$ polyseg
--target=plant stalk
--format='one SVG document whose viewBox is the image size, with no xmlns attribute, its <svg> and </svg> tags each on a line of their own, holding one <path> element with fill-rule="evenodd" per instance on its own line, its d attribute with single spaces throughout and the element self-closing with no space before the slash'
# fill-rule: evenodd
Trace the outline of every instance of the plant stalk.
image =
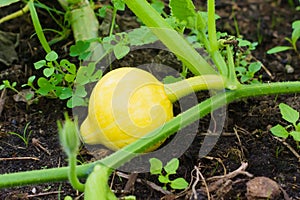
<svg viewBox="0 0 300 200">
<path fill-rule="evenodd" d="M 223 57 L 219 51 L 219 45 L 217 39 L 215 12 L 215 0 L 208 0 L 207 2 L 208 22 L 208 34 L 209 46 L 208 51 L 209 49 L 209 54 L 217 67 L 221 75 L 225 76 L 223 77 L 228 77 L 228 71 L 231 69 L 228 69 L 227 65 Z"/>
<path fill-rule="evenodd" d="M 0 24 L 5 22 L 16 18 L 23 15 L 29 11 L 29 4 L 27 3 L 23 8 L 15 12 L 5 16 L 1 18 L 0 19 Z"/>
<path fill-rule="evenodd" d="M 103 159 L 95 162 L 81 165 L 76 167 L 77 177 L 82 178 L 87 177 L 92 170 L 92 167 L 100 163 L 112 169 L 118 168 L 129 160 L 143 152 L 154 144 L 167 138 L 180 129 L 201 118 L 208 114 L 212 111 L 234 101 L 242 98 L 259 96 L 264 95 L 284 94 L 293 93 L 300 93 L 300 81 L 293 82 L 285 82 L 269 83 L 250 85 L 243 85 L 239 88 L 235 90 L 217 94 L 211 97 L 186 111 L 178 115 L 168 122 L 162 127 L 160 127 L 137 141 L 131 144 Z M 60 168 L 56 168 L 13 173 L 0 175 L 0 188 L 4 188 L 9 187 L 25 185 L 49 182 L 64 181 L 68 179 L 68 167 L 64 167 Z"/>
<path fill-rule="evenodd" d="M 210 89 L 215 89 L 217 90 L 224 89 L 226 85 L 225 86 L 225 81 L 223 77 L 219 75 L 203 75 L 201 76 L 195 76 L 184 80 L 169 84 L 165 84 L 165 91 L 168 97 L 172 103 L 185 96 L 194 92 Z"/>
<path fill-rule="evenodd" d="M 29 8 L 33 24 L 34 25 L 35 31 L 42 46 L 44 50 L 48 53 L 52 50 L 51 49 L 46 39 L 44 33 L 43 35 L 43 30 L 40 23 L 36 10 L 34 6 L 34 4 L 33 0 L 30 0 L 28 3 Z"/>
<path fill-rule="evenodd" d="M 168 24 L 150 4 L 145 0 L 123 0 L 126 4 L 135 14 L 138 17 L 142 20 L 144 24 L 148 26 L 151 30 L 169 49 L 172 52 L 183 62 L 184 62 L 192 73 L 196 75 L 212 74 L 216 74 L 216 72 L 200 54 L 177 32 Z"/>
</svg>

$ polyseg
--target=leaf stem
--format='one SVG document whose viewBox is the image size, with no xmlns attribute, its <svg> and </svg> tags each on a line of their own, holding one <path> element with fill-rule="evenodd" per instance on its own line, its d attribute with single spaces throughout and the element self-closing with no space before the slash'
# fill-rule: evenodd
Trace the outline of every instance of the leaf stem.
<svg viewBox="0 0 300 200">
<path fill-rule="evenodd" d="M 135 14 L 138 17 L 142 20 L 144 24 L 148 26 L 151 30 L 180 60 L 185 63 L 191 72 L 196 75 L 205 74 L 216 74 L 216 72 L 200 54 L 177 32 L 169 25 L 151 5 L 145 0 L 123 0 L 126 4 Z"/>
<path fill-rule="evenodd" d="M 46 39 L 38 17 L 33 1 L 34 0 L 30 0 L 28 3 L 29 8 L 33 24 L 34 25 L 35 31 L 42 46 L 46 52 L 47 53 L 48 53 L 52 50 L 51 49 Z"/>
<path fill-rule="evenodd" d="M 183 97 L 193 92 L 210 89 L 217 89 L 217 90 L 226 88 L 225 87 L 225 81 L 222 76 L 218 75 L 204 75 L 200 76 L 195 76 L 184 80 L 169 84 L 165 84 L 165 90 L 167 95 L 171 102 L 174 102 Z"/>
<path fill-rule="evenodd" d="M 27 3 L 23 8 L 15 12 L 5 16 L 1 18 L 0 19 L 0 24 L 5 22 L 16 18 L 23 15 L 29 11 L 29 4 Z"/>
<path fill-rule="evenodd" d="M 218 69 L 219 73 L 225 77 L 228 77 L 228 68 L 226 63 L 223 57 L 219 51 L 219 45 L 217 40 L 215 16 L 215 1 L 213 0 L 208 0 L 207 2 L 208 22 L 208 34 L 209 46 L 208 51 L 211 57 Z"/>
</svg>

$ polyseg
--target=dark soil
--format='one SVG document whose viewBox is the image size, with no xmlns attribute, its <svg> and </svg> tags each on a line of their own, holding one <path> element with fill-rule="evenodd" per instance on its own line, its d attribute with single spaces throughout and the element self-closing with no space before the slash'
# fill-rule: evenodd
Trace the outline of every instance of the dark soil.
<svg viewBox="0 0 300 200">
<path fill-rule="evenodd" d="M 184 177 L 188 182 L 195 183 L 196 167 L 208 184 L 214 183 L 209 178 L 231 172 L 239 168 L 242 162 L 248 163 L 246 170 L 255 177 L 263 176 L 274 180 L 291 199 L 300 199 L 300 168 L 299 161 L 283 142 L 274 138 L 269 131 L 270 127 L 278 123 L 285 124 L 281 117 L 278 106 L 281 101 L 300 111 L 300 97 L 298 93 L 289 95 L 267 96 L 256 98 L 251 98 L 230 104 L 227 109 L 226 125 L 224 129 L 224 133 L 208 156 L 204 158 L 198 158 L 198 152 L 208 125 L 209 116 L 200 121 L 199 131 L 193 143 L 180 158 L 180 166 L 177 174 L 171 178 Z M 56 122 L 63 119 L 64 111 L 73 112 L 65 107 L 65 102 L 57 100 L 42 98 L 36 103 L 29 106 L 22 102 L 16 102 L 13 97 L 15 93 L 9 90 L 1 97 L 0 101 L 4 101 L 3 108 L 0 118 L 0 174 L 65 166 L 67 165 L 67 158 L 61 148 L 58 139 Z M 287 44 L 283 37 L 291 36 L 291 24 L 294 20 L 299 19 L 300 14 L 285 1 L 265 0 L 247 0 L 243 1 L 217 1 L 217 13 L 222 17 L 218 22 L 218 29 L 233 35 L 239 34 L 249 41 L 260 41 L 257 49 L 253 52 L 253 56 L 262 62 L 271 73 L 271 77 L 264 69 L 259 72 L 264 82 L 286 81 L 299 80 L 300 73 L 299 62 L 299 55 L 292 51 L 273 55 L 267 55 L 266 51 L 274 46 Z M 19 86 L 27 82 L 27 78 L 33 74 L 41 74 L 34 71 L 33 63 L 44 58 L 45 54 L 35 35 L 29 14 L 20 17 L 0 25 L 0 30 L 19 34 L 19 43 L 16 49 L 19 59 L 8 66 L 0 63 L 0 80 L 17 81 Z M 0 199 L 59 199 L 69 195 L 77 199 L 83 199 L 83 195 L 72 188 L 67 181 L 60 183 L 51 183 L 18 187 L 0 190 Z M 134 195 L 139 199 L 195 199 L 194 194 L 200 199 L 207 199 L 204 184 L 201 178 L 195 187 L 196 191 L 192 192 L 192 185 L 188 191 L 171 191 L 173 195 L 167 195 L 155 190 L 145 181 L 150 181 L 161 186 L 156 177 L 147 173 L 140 173 L 137 177 L 143 181 L 137 182 L 126 195 L 130 194 Z M 134 51 L 120 61 L 114 63 L 114 67 L 135 66 L 152 61 L 170 66 L 181 66 L 172 54 L 156 50 Z M 227 179 L 210 192 L 214 199 L 246 199 L 246 184 L 248 180 L 253 179 L 244 174 L 240 174 L 234 177 Z M 62 58 L 75 59 L 68 57 L 68 50 L 73 41 L 72 35 L 69 38 L 51 46 Z M 123 196 L 127 179 L 119 177 L 116 173 L 112 180 L 112 189 L 117 192 L 117 196 Z M 46 11 L 42 9 L 37 9 L 44 28 L 60 29 Z M 131 15 L 120 13 L 119 19 L 121 31 L 138 24 Z M 81 162 L 88 162 L 95 158 L 83 147 L 78 158 Z M 22 5 L 16 4 L 8 7 L 0 8 L 0 17 L 19 9 Z M 24 133 L 30 133 L 28 146 L 19 138 L 9 132 Z M 287 138 L 286 142 L 299 153 L 294 141 Z M 294 68 L 294 72 L 288 74 L 285 68 L 287 64 Z M 56 34 L 46 31 L 47 40 L 51 40 Z M 205 9 L 205 4 L 197 3 L 195 4 Z M 287 198 L 282 192 L 278 199 Z M 49 6 L 62 10 L 57 4 Z M 239 26 L 234 25 L 235 20 Z M 122 20 L 130 23 L 122 23 Z"/>
</svg>

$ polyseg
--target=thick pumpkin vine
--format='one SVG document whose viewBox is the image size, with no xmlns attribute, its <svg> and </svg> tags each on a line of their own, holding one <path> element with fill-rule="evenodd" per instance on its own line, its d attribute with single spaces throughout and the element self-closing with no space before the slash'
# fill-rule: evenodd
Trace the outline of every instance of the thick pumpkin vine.
<svg viewBox="0 0 300 200">
<path fill-rule="evenodd" d="M 201 14 L 195 12 L 191 1 L 186 0 L 187 7 L 191 13 L 189 17 L 194 22 L 199 32 L 200 39 L 215 65 L 217 69 L 216 70 L 188 43 L 180 33 L 174 30 L 146 0 L 115 0 L 112 2 L 122 6 L 124 2 L 140 20 L 147 26 L 148 26 L 161 42 L 181 60 L 195 76 L 177 83 L 164 85 L 164 90 L 171 103 L 185 95 L 194 91 L 214 89 L 225 89 L 225 92 L 216 94 L 174 117 L 169 116 L 167 121 L 163 126 L 163 130 L 159 125 L 148 130 L 147 134 L 134 141 L 129 141 L 127 145 L 119 144 L 114 146 L 106 142 L 107 146 L 118 151 L 101 160 L 75 167 L 74 164 L 74 156 L 77 152 L 78 144 L 77 140 L 72 141 L 73 136 L 78 134 L 78 129 L 76 124 L 72 124 L 68 118 L 66 120 L 66 126 L 60 125 L 60 132 L 62 141 L 70 159 L 71 157 L 70 167 L 66 167 L 31 171 L 7 174 L 0 175 L 0 188 L 47 182 L 60 181 L 69 179 L 73 187 L 81 191 L 85 191 L 86 199 L 92 199 L 97 196 L 101 195 L 103 199 L 115 199 L 114 195 L 110 190 L 107 184 L 108 178 L 115 168 L 119 167 L 141 153 L 148 151 L 159 144 L 177 131 L 185 127 L 215 110 L 234 101 L 244 98 L 265 95 L 295 93 L 300 93 L 300 81 L 252 84 L 250 85 L 240 84 L 236 76 L 231 46 L 223 42 L 217 40 L 215 20 L 215 4 L 214 0 L 208 0 L 207 9 L 208 18 L 207 23 Z M 96 38 L 95 30 L 97 30 L 98 24 L 90 6 L 86 1 L 73 1 L 60 1 L 65 9 L 70 12 L 74 23 L 72 26 L 76 41 Z M 89 129 L 91 129 L 90 125 L 82 125 L 81 130 L 84 139 L 90 143 L 97 143 L 97 138 L 88 138 L 85 132 Z M 101 45 L 95 43 L 90 47 L 99 51 L 93 55 L 98 55 L 102 52 Z M 82 29 L 85 34 L 90 27 L 82 27 L 86 24 L 92 23 L 93 27 L 90 34 L 81 35 Z M 223 57 L 220 52 L 220 47 L 226 48 L 226 58 Z M 76 178 L 83 178 L 88 177 L 86 184 L 80 183 Z M 180 83 L 189 82 L 189 88 L 181 88 Z M 46 51 L 50 51 L 48 46 L 44 44 Z M 90 14 L 84 15 L 85 9 Z M 33 3 L 29 6 L 32 10 Z M 79 14 L 81 19 L 76 18 Z M 70 134 L 75 134 L 72 136 L 67 136 Z M 97 191 L 92 189 L 96 187 Z"/>
</svg>

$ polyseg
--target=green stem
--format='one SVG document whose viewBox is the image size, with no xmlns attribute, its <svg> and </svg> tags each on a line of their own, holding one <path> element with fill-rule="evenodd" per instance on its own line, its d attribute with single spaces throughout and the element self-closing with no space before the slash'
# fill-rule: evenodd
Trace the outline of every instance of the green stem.
<svg viewBox="0 0 300 200">
<path fill-rule="evenodd" d="M 23 15 L 27 12 L 29 11 L 29 5 L 28 3 L 24 6 L 25 7 L 15 12 L 5 16 L 2 18 L 0 18 L 0 24 L 6 22 L 4 21 L 8 21 L 16 18 Z"/>
<path fill-rule="evenodd" d="M 111 25 L 110 29 L 109 36 L 112 36 L 113 35 L 113 31 L 115 26 L 116 14 L 117 14 L 117 10 L 114 6 L 113 11 Z"/>
<path fill-rule="evenodd" d="M 232 50 L 230 45 L 226 45 L 226 49 L 228 62 L 228 77 L 227 81 L 229 82 L 227 85 L 228 88 L 231 89 L 236 89 L 240 84 L 237 78 L 235 68 L 234 59 L 233 59 L 234 57 L 232 53 Z"/>
<path fill-rule="evenodd" d="M 218 51 L 218 45 L 216 33 L 216 29 L 215 14 L 215 1 L 213 0 L 208 0 L 207 2 L 208 20 L 208 35 L 210 44 L 211 52 Z"/>
<path fill-rule="evenodd" d="M 210 89 L 217 89 L 217 90 L 225 88 L 225 81 L 222 76 L 218 75 L 204 75 L 200 76 L 195 76 L 184 80 L 169 84 L 165 84 L 165 90 L 167 95 L 171 102 L 174 102 L 183 97 L 194 92 Z"/>
<path fill-rule="evenodd" d="M 48 53 L 52 50 L 51 49 L 46 39 L 38 17 L 33 1 L 34 0 L 30 0 L 28 3 L 29 8 L 33 24 L 34 25 L 35 31 L 42 46 L 46 52 L 47 53 Z"/>
<path fill-rule="evenodd" d="M 209 53 L 217 68 L 221 75 L 222 75 L 225 77 L 229 76 L 228 75 L 228 70 L 227 65 L 223 57 L 219 51 L 219 45 L 217 40 L 215 16 L 215 1 L 213 0 L 208 0 L 207 4 L 208 18 L 208 29 L 209 45 L 210 47 L 208 48 L 209 52 Z"/>
<path fill-rule="evenodd" d="M 171 51 L 183 62 L 185 63 L 192 73 L 196 75 L 205 74 L 216 74 L 216 71 L 208 63 L 179 33 L 174 30 L 146 0 L 123 0 L 127 5 L 135 14 L 138 17 L 142 20 L 144 24 L 148 26 L 152 31 L 169 49 Z"/>
<path fill-rule="evenodd" d="M 116 168 L 122 165 L 140 153 L 143 152 L 154 144 L 167 138 L 178 130 L 203 117 L 212 111 L 234 101 L 242 98 L 266 95 L 296 93 L 300 93 L 300 81 L 296 81 L 294 82 L 268 83 L 252 85 L 243 85 L 235 90 L 217 94 L 182 113 L 178 115 L 161 127 L 135 142 L 99 161 L 82 165 L 76 168 L 77 177 L 82 178 L 87 177 L 93 166 L 100 163 L 112 169 Z M 61 168 L 57 168 L 13 173 L 0 175 L 0 188 L 10 187 L 24 185 L 49 182 L 63 181 L 68 179 L 68 167 L 63 167 Z"/>
<path fill-rule="evenodd" d="M 69 167 L 68 174 L 69 180 L 73 188 L 77 189 L 78 191 L 83 192 L 85 187 L 85 185 L 81 183 L 80 182 L 78 179 L 76 172 L 76 165 L 77 161 L 76 158 L 76 154 L 72 154 L 68 156 L 69 160 Z"/>
</svg>

